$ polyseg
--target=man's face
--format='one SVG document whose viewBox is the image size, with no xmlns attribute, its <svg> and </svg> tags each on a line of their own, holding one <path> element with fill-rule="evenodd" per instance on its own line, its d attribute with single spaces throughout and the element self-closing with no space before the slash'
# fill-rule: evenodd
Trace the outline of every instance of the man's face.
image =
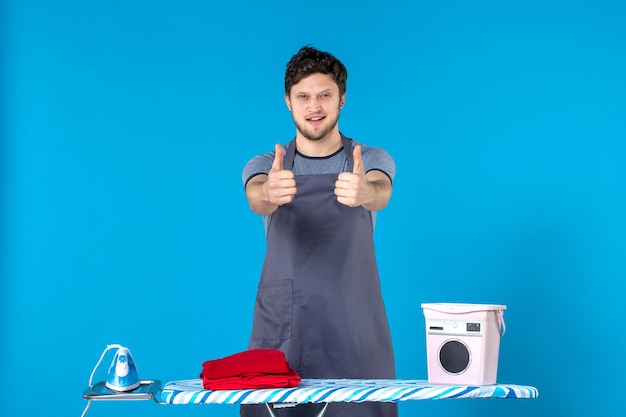
<svg viewBox="0 0 626 417">
<path fill-rule="evenodd" d="M 330 74 L 315 73 L 303 79 L 293 86 L 289 95 L 285 95 L 285 99 L 299 134 L 312 141 L 322 140 L 329 136 L 337 127 L 340 110 L 344 105 L 345 95 L 339 95 L 339 88 Z"/>
</svg>

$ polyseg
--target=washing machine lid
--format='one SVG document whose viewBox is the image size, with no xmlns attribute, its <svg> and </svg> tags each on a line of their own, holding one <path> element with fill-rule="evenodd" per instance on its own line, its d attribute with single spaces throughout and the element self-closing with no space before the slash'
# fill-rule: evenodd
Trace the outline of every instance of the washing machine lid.
<svg viewBox="0 0 626 417">
<path fill-rule="evenodd" d="M 452 314 L 459 314 L 475 312 L 480 311 L 506 310 L 506 305 L 484 304 L 451 303 L 422 303 L 421 306 L 424 309 L 428 309 L 440 312 Z"/>
</svg>

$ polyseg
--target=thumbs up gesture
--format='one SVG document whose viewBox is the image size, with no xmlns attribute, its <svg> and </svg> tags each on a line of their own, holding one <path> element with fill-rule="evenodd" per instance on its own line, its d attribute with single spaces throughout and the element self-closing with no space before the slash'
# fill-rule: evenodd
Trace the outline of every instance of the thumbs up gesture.
<svg viewBox="0 0 626 417">
<path fill-rule="evenodd" d="M 375 186 L 369 182 L 366 176 L 361 153 L 361 145 L 356 145 L 353 150 L 353 156 L 354 164 L 352 172 L 344 172 L 340 173 L 335 183 L 335 188 L 334 192 L 337 197 L 338 202 L 350 207 L 357 207 L 368 203 L 374 200 L 375 196 Z"/>
<path fill-rule="evenodd" d="M 275 148 L 275 157 L 271 168 L 268 174 L 268 178 L 265 184 L 265 190 L 267 197 L 267 201 L 275 205 L 283 205 L 292 202 L 297 191 L 295 177 L 293 171 L 283 169 L 284 149 L 282 145 L 276 143 Z"/>
</svg>

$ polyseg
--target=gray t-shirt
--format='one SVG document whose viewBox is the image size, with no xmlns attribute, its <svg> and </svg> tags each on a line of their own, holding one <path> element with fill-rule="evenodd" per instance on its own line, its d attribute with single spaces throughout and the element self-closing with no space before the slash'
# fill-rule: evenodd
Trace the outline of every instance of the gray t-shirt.
<svg viewBox="0 0 626 417">
<path fill-rule="evenodd" d="M 343 147 L 332 155 L 321 157 L 309 157 L 296 152 L 293 169 L 295 175 L 325 174 L 345 172 L 349 170 L 346 154 Z M 396 172 L 395 164 L 392 158 L 387 152 L 380 148 L 363 145 L 361 151 L 365 172 L 375 170 L 379 170 L 388 176 L 392 182 Z M 270 152 L 253 157 L 245 166 L 242 173 L 242 180 L 245 186 L 251 178 L 257 175 L 266 174 L 271 170 L 275 152 Z M 266 231 L 271 219 L 271 215 L 263 217 Z M 374 228 L 376 217 L 376 212 L 371 212 L 372 218 L 372 224 Z M 351 140 L 353 147 L 359 144 L 357 141 Z"/>
</svg>

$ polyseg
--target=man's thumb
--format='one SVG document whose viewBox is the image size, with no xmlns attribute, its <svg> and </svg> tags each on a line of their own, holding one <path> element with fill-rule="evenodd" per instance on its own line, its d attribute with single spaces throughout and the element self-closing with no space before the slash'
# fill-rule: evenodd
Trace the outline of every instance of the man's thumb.
<svg viewBox="0 0 626 417">
<path fill-rule="evenodd" d="M 274 160 L 272 165 L 272 169 L 278 171 L 284 170 L 283 169 L 284 149 L 282 145 L 276 143 L 275 148 L 275 153 Z"/>
<path fill-rule="evenodd" d="M 365 173 L 364 168 L 361 151 L 361 145 L 358 145 L 354 147 L 353 154 L 353 173 L 356 174 L 363 174 Z"/>
</svg>

